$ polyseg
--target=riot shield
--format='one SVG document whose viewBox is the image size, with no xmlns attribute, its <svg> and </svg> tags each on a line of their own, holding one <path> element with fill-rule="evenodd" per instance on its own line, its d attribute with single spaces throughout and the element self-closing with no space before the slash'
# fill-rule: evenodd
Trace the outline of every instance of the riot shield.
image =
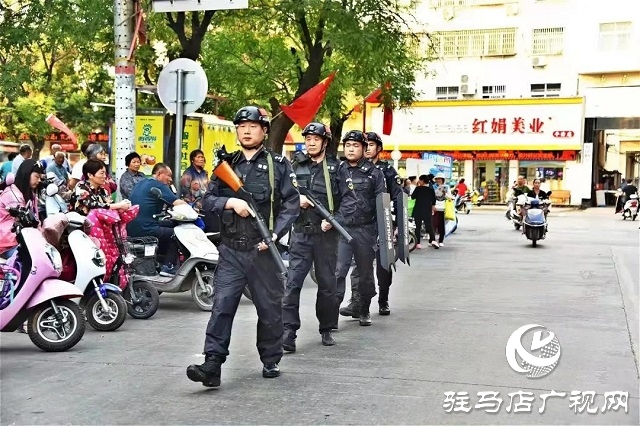
<svg viewBox="0 0 640 426">
<path fill-rule="evenodd" d="M 380 261 L 381 265 L 385 270 L 390 271 L 391 265 L 395 265 L 395 253 L 393 241 L 393 223 L 392 218 L 390 197 L 388 193 L 381 193 L 376 198 L 376 203 L 377 225 L 379 239 Z"/>
<path fill-rule="evenodd" d="M 403 191 L 402 195 L 398 198 L 397 203 L 396 221 L 397 227 L 397 236 L 396 251 L 398 260 L 410 266 L 409 253 L 410 253 L 409 244 L 409 237 L 408 214 L 408 195 Z"/>
</svg>

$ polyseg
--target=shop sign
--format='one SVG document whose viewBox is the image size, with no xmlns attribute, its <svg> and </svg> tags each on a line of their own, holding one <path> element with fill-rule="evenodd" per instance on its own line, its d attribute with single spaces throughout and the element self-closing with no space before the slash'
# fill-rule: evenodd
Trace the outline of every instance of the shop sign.
<svg viewBox="0 0 640 426">
<path fill-rule="evenodd" d="M 417 106 L 394 111 L 394 124 L 392 134 L 385 139 L 386 144 L 398 144 L 403 147 L 418 146 L 432 146 L 438 149 L 446 145 L 460 150 L 497 149 L 545 149 L 545 147 L 558 146 L 569 149 L 580 149 L 583 118 L 583 100 L 579 98 L 544 100 L 532 99 L 514 100 L 508 105 L 505 100 L 468 101 L 443 101 L 440 107 L 437 102 L 424 102 L 429 106 Z M 382 110 L 378 108 L 372 110 L 371 121 L 373 131 L 381 131 L 382 121 Z"/>
<path fill-rule="evenodd" d="M 462 152 L 458 151 L 448 152 L 441 153 L 450 156 L 457 161 L 471 160 L 482 161 L 503 161 L 514 160 L 529 161 L 533 160 L 544 161 L 575 161 L 577 157 L 577 152 L 572 150 L 556 151 L 526 151 L 507 150 L 503 151 L 476 151 Z"/>
<path fill-rule="evenodd" d="M 419 151 L 401 151 L 401 158 L 402 160 L 411 159 L 422 159 L 423 152 Z M 391 160 L 391 152 L 389 151 L 381 151 L 378 158 L 381 160 Z"/>
<path fill-rule="evenodd" d="M 109 135 L 106 133 L 90 133 L 88 136 L 88 141 L 95 142 L 109 142 Z"/>
</svg>

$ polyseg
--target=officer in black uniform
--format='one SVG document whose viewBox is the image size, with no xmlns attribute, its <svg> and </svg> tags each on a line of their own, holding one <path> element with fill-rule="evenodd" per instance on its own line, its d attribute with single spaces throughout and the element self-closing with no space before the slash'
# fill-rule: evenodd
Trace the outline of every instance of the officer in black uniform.
<svg viewBox="0 0 640 426">
<path fill-rule="evenodd" d="M 216 290 L 210 319 L 207 327 L 204 350 L 205 362 L 200 365 L 190 365 L 187 369 L 187 375 L 192 381 L 200 382 L 209 387 L 219 386 L 221 365 L 228 355 L 233 320 L 245 286 L 249 285 L 258 316 L 257 333 L 257 347 L 263 366 L 262 375 L 266 378 L 278 377 L 280 373 L 278 365 L 283 353 L 282 346 L 283 327 L 282 316 L 282 299 L 284 292 L 284 284 L 277 274 L 276 264 L 261 239 L 248 204 L 235 196 L 234 192 L 214 175 L 211 179 L 203 201 L 203 209 L 213 212 L 221 217 L 221 242 L 214 284 Z M 266 110 L 252 106 L 245 106 L 238 111 L 233 121 L 236 126 L 237 137 L 242 149 L 231 154 L 226 159 L 252 195 L 258 209 L 272 231 L 274 240 L 279 239 L 287 233 L 300 212 L 300 200 L 290 163 L 287 159 L 264 148 L 263 144 L 270 125 Z"/>
<path fill-rule="evenodd" d="M 283 316 L 284 326 L 283 349 L 288 352 L 296 352 L 295 338 L 300 327 L 299 304 L 303 283 L 313 263 L 318 283 L 318 289 L 316 303 L 316 313 L 319 323 L 322 345 L 329 346 L 336 344 L 331 331 L 337 320 L 335 300 L 336 296 L 336 285 L 335 274 L 339 234 L 314 210 L 312 202 L 302 193 L 300 199 L 301 214 L 295 223 L 291 234 L 289 248 L 289 274 L 283 302 Z M 339 162 L 335 156 L 326 156 L 326 148 L 331 138 L 330 130 L 323 123 L 313 122 L 305 127 L 302 134 L 305 138 L 306 154 L 298 150 L 293 157 L 293 166 L 298 185 L 309 189 L 311 193 L 330 213 L 334 214 L 339 204 L 339 199 L 335 178 Z"/>
<path fill-rule="evenodd" d="M 376 295 L 373 271 L 373 262 L 375 258 L 375 247 L 377 242 L 376 205 L 376 197 L 385 191 L 384 176 L 364 155 L 367 145 L 366 135 L 362 131 L 353 130 L 346 133 L 343 139 L 343 148 L 346 159 L 338 168 L 337 179 L 341 202 L 337 217 L 354 240 L 350 245 L 341 236 L 338 248 L 338 256 L 336 272 L 337 290 L 336 298 L 337 302 L 336 308 L 343 302 L 346 286 L 346 279 L 353 256 L 360 274 L 358 302 L 358 306 L 354 306 L 353 314 L 358 316 L 362 326 L 371 326 L 371 318 L 369 310 L 371 299 Z"/>
<path fill-rule="evenodd" d="M 403 193 L 403 180 L 392 165 L 387 161 L 383 160 L 379 160 L 379 156 L 383 149 L 383 143 L 381 137 L 375 132 L 366 132 L 368 146 L 364 156 L 374 163 L 376 167 L 384 174 L 386 187 L 392 202 L 397 216 L 398 202 L 401 198 Z M 379 290 L 378 298 L 379 310 L 379 315 L 390 315 L 390 310 L 388 302 L 389 291 L 392 281 L 392 271 L 388 271 L 381 266 L 380 262 L 379 251 L 376 251 L 376 274 Z M 352 269 L 351 279 L 352 297 L 348 305 L 340 309 L 340 314 L 344 316 L 356 317 L 353 311 L 353 305 L 357 298 L 352 296 L 358 294 L 359 273 L 357 266 Z"/>
</svg>

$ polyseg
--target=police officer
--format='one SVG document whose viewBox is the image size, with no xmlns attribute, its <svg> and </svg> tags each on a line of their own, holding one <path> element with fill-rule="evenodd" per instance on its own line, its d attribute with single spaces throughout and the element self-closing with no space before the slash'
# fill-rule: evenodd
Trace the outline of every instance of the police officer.
<svg viewBox="0 0 640 426">
<path fill-rule="evenodd" d="M 350 246 L 342 236 L 339 241 L 336 273 L 337 289 L 336 299 L 338 307 L 344 298 L 346 277 L 353 257 L 360 274 L 357 302 L 352 308 L 355 315 L 359 318 L 361 326 L 371 326 L 371 318 L 369 310 L 371 300 L 376 293 L 373 272 L 373 262 L 375 258 L 375 246 L 377 241 L 376 206 L 376 197 L 385 191 L 384 176 L 364 155 L 367 145 L 366 135 L 362 131 L 353 130 L 346 133 L 343 139 L 343 148 L 346 159 L 338 168 L 337 179 L 341 202 L 337 216 L 354 240 Z"/>
<path fill-rule="evenodd" d="M 190 365 L 187 369 L 187 375 L 192 381 L 200 382 L 209 387 L 220 386 L 221 365 L 228 355 L 233 320 L 245 285 L 249 285 L 258 316 L 257 337 L 257 347 L 263 366 L 262 375 L 266 378 L 278 377 L 280 373 L 278 364 L 283 354 L 282 345 L 283 328 L 281 304 L 285 285 L 278 276 L 275 262 L 267 250 L 267 245 L 262 242 L 253 218 L 254 213 L 245 201 L 235 197 L 234 192 L 214 175 L 210 181 L 203 202 L 203 209 L 213 212 L 221 217 L 221 243 L 219 247 L 219 259 L 214 283 L 216 291 L 213 300 L 213 307 L 207 328 L 204 348 L 205 362 L 200 365 Z M 237 175 L 241 177 L 246 189 L 251 193 L 258 209 L 272 231 L 274 240 L 284 236 L 300 213 L 300 203 L 299 194 L 291 178 L 293 173 L 288 160 L 264 148 L 263 144 L 270 125 L 266 111 L 253 106 L 247 106 L 240 109 L 233 120 L 241 149 L 233 153 L 226 158 Z"/>
<path fill-rule="evenodd" d="M 335 344 L 331 329 L 337 321 L 335 300 L 336 296 L 336 283 L 335 276 L 338 240 L 339 236 L 332 226 L 317 213 L 313 203 L 302 193 L 300 199 L 301 214 L 296 221 L 290 238 L 289 263 L 289 274 L 283 301 L 283 316 L 284 326 L 283 349 L 288 352 L 295 352 L 296 333 L 300 326 L 299 306 L 301 289 L 313 262 L 318 283 L 316 306 L 316 313 L 319 323 L 319 329 L 323 346 L 330 346 Z M 302 134 L 305 139 L 306 154 L 298 150 L 293 157 L 293 166 L 298 185 L 308 188 L 314 198 L 321 203 L 332 215 L 337 209 L 339 200 L 335 178 L 339 162 L 335 157 L 326 155 L 326 148 L 331 138 L 330 130 L 323 123 L 313 122 L 305 127 Z"/>
<path fill-rule="evenodd" d="M 385 180 L 386 188 L 394 205 L 394 210 L 397 216 L 398 208 L 398 203 L 402 196 L 403 192 L 403 180 L 392 165 L 387 161 L 378 159 L 383 149 L 383 143 L 381 138 L 376 132 L 368 132 L 366 135 L 368 142 L 367 150 L 364 155 L 383 173 Z M 377 251 L 376 264 L 376 274 L 379 290 L 378 298 L 379 310 L 379 315 L 390 315 L 390 310 L 388 302 L 389 290 L 392 280 L 392 271 L 388 271 L 381 266 L 379 251 Z M 351 276 L 352 295 L 358 293 L 359 272 L 357 267 L 354 267 Z M 340 315 L 354 317 L 353 308 L 354 299 L 353 296 L 348 305 L 340 309 Z"/>
</svg>

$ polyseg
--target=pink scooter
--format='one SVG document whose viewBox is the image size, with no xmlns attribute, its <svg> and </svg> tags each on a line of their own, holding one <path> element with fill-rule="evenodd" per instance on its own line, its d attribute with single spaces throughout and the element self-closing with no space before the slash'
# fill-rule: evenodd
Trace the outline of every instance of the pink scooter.
<svg viewBox="0 0 640 426">
<path fill-rule="evenodd" d="M 85 329 L 85 318 L 80 307 L 69 299 L 83 297 L 82 292 L 73 284 L 57 279 L 62 270 L 62 262 L 59 252 L 51 245 L 47 243 L 41 232 L 36 228 L 37 222 L 30 201 L 26 207 L 9 208 L 10 215 L 15 218 L 14 230 L 19 244 L 17 251 L 0 266 L 0 332 L 14 332 L 27 320 L 27 333 L 34 344 L 44 351 L 55 352 L 65 351 L 75 346 L 82 339 Z"/>
</svg>

